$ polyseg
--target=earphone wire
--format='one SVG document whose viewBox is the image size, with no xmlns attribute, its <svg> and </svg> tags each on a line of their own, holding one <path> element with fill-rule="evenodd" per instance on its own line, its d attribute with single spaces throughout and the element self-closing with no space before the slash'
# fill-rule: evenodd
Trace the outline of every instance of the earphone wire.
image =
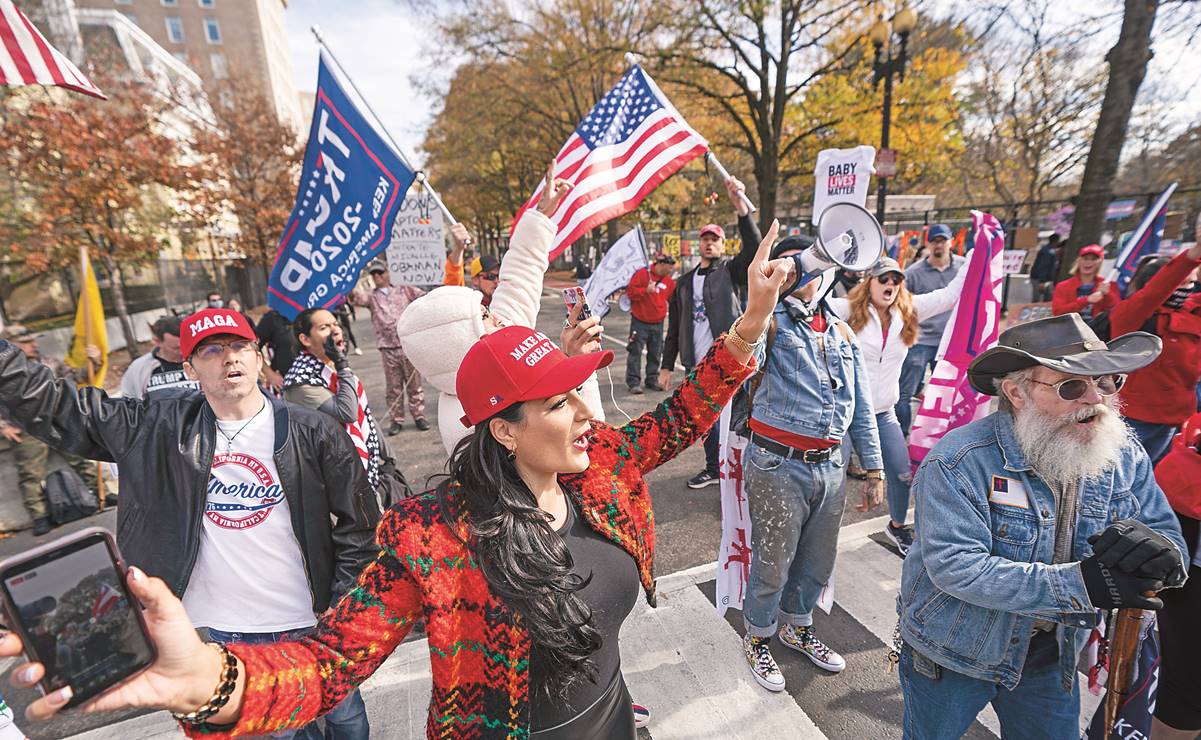
<svg viewBox="0 0 1201 740">
<path fill-rule="evenodd" d="M 610 366 L 605 367 L 610 393 L 610 398 L 614 408 L 626 418 L 629 423 L 633 421 L 632 417 L 622 409 L 616 400 L 614 390 L 614 383 L 612 379 Z"/>
</svg>

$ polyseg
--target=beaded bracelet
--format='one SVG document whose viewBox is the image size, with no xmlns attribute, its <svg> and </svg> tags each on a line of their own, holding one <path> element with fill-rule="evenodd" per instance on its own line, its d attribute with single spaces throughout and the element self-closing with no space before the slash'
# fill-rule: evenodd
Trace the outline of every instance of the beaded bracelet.
<svg viewBox="0 0 1201 740">
<path fill-rule="evenodd" d="M 173 718 L 182 723 L 193 726 L 205 724 L 208 719 L 218 713 L 228 702 L 236 686 L 238 674 L 237 659 L 225 646 L 218 643 L 210 643 L 221 655 L 223 666 L 221 675 L 213 696 L 209 701 L 194 711 L 184 714 L 172 713 Z"/>
</svg>

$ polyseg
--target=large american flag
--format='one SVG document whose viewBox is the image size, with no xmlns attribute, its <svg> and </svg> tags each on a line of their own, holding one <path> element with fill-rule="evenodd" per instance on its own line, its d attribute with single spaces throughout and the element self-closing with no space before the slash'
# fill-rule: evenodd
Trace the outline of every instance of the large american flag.
<svg viewBox="0 0 1201 740">
<path fill-rule="evenodd" d="M 570 181 L 574 186 L 551 216 L 557 230 L 550 253 L 551 260 L 590 229 L 633 210 L 647 194 L 691 160 L 709 151 L 707 141 L 691 128 L 640 66 L 634 64 L 583 119 L 556 157 L 556 177 Z M 518 214 L 514 224 L 528 208 L 534 207 L 545 183 L 542 183 Z"/>
<path fill-rule="evenodd" d="M 50 45 L 38 30 L 15 5 L 13 0 L 0 0 L 0 83 L 12 87 L 34 85 L 58 86 L 104 99 L 104 95 L 66 56 Z"/>
</svg>

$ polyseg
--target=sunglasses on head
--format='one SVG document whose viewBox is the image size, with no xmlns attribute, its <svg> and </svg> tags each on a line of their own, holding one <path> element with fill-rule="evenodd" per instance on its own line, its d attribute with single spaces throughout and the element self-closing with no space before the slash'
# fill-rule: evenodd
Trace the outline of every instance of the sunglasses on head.
<svg viewBox="0 0 1201 740">
<path fill-rule="evenodd" d="M 1059 397 L 1066 401 L 1072 401 L 1080 399 L 1087 391 L 1090 386 L 1095 386 L 1098 394 L 1104 397 L 1112 396 L 1122 388 L 1126 380 L 1126 374 L 1114 374 L 1101 376 L 1094 378 L 1071 378 L 1055 383 L 1048 383 L 1031 378 L 1032 382 L 1047 386 L 1055 389 Z"/>
<path fill-rule="evenodd" d="M 901 285 L 904 281 L 904 276 L 897 273 L 887 273 L 884 275 L 876 277 L 876 281 L 884 285 Z"/>
</svg>

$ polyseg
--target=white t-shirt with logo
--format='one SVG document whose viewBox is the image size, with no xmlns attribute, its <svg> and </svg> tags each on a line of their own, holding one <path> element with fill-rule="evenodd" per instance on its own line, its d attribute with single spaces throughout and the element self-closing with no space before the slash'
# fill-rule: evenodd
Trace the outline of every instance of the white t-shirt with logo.
<svg viewBox="0 0 1201 740">
<path fill-rule="evenodd" d="M 692 298 L 694 363 L 699 363 L 709 351 L 714 341 L 710 324 L 705 308 L 703 290 L 706 277 L 699 268 L 694 272 L 693 281 L 693 294 Z"/>
<path fill-rule="evenodd" d="M 217 421 L 216 446 L 207 492 L 199 553 L 182 602 L 194 626 L 233 632 L 276 632 L 312 626 L 316 623 L 303 555 L 292 528 L 290 512 L 273 458 L 275 440 L 274 419 L 269 402 L 249 421 Z"/>
<path fill-rule="evenodd" d="M 816 226 L 823 211 L 830 205 L 840 202 L 849 202 L 865 207 L 871 176 L 874 171 L 875 148 L 864 145 L 848 149 L 827 149 L 819 153 L 815 170 L 815 191 L 812 220 Z"/>
</svg>

